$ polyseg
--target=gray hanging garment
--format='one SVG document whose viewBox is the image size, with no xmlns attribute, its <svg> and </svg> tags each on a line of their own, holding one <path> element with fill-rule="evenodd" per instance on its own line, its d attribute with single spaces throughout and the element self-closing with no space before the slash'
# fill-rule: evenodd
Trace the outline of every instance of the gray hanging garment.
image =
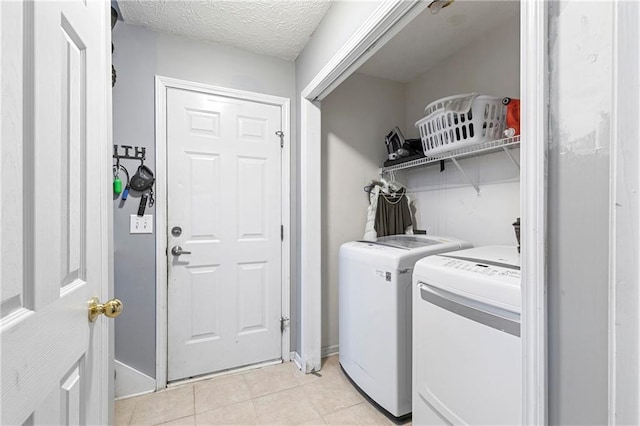
<svg viewBox="0 0 640 426">
<path fill-rule="evenodd" d="M 375 222 L 374 226 L 378 237 L 392 235 L 405 234 L 406 231 L 412 224 L 411 212 L 408 204 L 408 200 L 405 194 L 406 190 L 404 188 L 392 195 L 388 195 L 380 192 L 377 205 Z"/>
</svg>

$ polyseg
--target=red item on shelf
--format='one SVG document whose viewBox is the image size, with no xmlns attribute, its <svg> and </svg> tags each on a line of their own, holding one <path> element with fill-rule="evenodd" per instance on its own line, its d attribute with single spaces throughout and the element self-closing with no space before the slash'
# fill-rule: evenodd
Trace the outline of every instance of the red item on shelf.
<svg viewBox="0 0 640 426">
<path fill-rule="evenodd" d="M 505 129 L 514 129 L 515 132 L 514 135 L 520 135 L 520 99 L 506 98 L 502 101 L 506 106 L 506 118 Z"/>
</svg>

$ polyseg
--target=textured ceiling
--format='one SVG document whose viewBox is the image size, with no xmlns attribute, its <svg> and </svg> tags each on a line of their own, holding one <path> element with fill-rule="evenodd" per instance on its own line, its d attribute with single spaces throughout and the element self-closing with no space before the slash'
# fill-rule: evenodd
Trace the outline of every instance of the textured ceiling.
<svg viewBox="0 0 640 426">
<path fill-rule="evenodd" d="M 452 4 L 435 15 L 426 10 L 413 20 L 364 64 L 358 71 L 362 73 L 396 81 L 407 82 L 428 70 L 467 45 L 486 32 L 499 26 L 509 19 L 519 20 L 520 12 L 519 0 L 488 1 L 484 0 L 455 0 Z"/>
<path fill-rule="evenodd" d="M 254 52 L 294 61 L 331 5 L 330 0 L 161 0 L 117 0 L 124 22 L 149 27 L 160 31 L 219 43 Z"/>
</svg>

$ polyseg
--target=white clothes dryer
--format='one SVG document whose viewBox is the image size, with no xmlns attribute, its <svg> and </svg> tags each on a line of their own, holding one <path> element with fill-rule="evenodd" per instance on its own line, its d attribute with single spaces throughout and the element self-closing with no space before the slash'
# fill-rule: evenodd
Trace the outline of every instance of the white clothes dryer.
<svg viewBox="0 0 640 426">
<path fill-rule="evenodd" d="M 516 247 L 504 246 L 486 246 L 421 259 L 414 268 L 413 282 L 413 423 L 417 425 L 440 425 L 461 424 L 484 425 L 521 425 L 521 340 L 520 335 L 521 283 L 519 254 Z"/>
<path fill-rule="evenodd" d="M 430 255 L 472 247 L 469 243 L 453 238 L 419 235 L 397 235 L 378 238 L 376 242 L 359 241 L 346 243 L 341 246 L 339 254 L 339 358 L 342 368 L 356 386 L 380 407 L 396 418 L 411 414 L 411 283 L 414 264 L 420 259 Z"/>
</svg>

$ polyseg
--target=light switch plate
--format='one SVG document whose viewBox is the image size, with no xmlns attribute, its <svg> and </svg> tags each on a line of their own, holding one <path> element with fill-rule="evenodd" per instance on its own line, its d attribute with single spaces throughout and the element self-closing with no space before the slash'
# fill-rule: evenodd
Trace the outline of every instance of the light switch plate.
<svg viewBox="0 0 640 426">
<path fill-rule="evenodd" d="M 131 214 L 130 217 L 130 234 L 138 234 L 142 233 L 146 234 L 153 233 L 153 215 L 149 215 L 139 216 Z"/>
</svg>

